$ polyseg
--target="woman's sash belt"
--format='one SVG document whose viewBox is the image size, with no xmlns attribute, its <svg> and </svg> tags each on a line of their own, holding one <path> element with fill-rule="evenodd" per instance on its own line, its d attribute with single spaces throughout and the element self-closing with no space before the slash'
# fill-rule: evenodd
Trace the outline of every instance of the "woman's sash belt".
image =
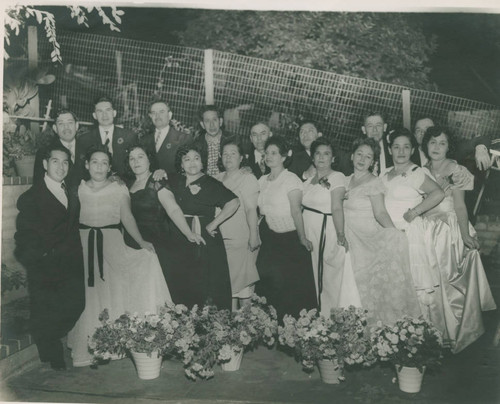
<svg viewBox="0 0 500 404">
<path fill-rule="evenodd" d="M 328 216 L 331 216 L 331 213 L 325 213 L 315 209 L 303 205 L 304 209 L 315 213 L 323 215 L 323 218 L 319 242 L 318 259 L 318 310 L 321 310 L 321 295 L 323 288 L 323 259 L 325 247 L 326 239 L 326 232 L 327 220 Z"/>
<path fill-rule="evenodd" d="M 121 229 L 121 224 L 113 224 L 105 226 L 99 227 L 94 227 L 83 224 L 79 224 L 79 229 L 90 229 L 88 239 L 88 267 L 89 271 L 88 280 L 88 287 L 94 287 L 94 243 L 96 233 L 97 235 L 97 250 L 98 262 L 100 278 L 104 281 L 103 272 L 103 237 L 101 229 Z"/>
</svg>

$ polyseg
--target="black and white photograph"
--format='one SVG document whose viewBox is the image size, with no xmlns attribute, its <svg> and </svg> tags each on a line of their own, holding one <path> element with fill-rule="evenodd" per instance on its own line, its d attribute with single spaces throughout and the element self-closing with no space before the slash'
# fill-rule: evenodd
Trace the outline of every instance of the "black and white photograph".
<svg viewBox="0 0 500 404">
<path fill-rule="evenodd" d="M 500 393 L 500 179 L 500 6 L 491 0 L 384 2 L 268 1 L 183 1 L 173 2 L 65 2 L 3 3 L 3 156 L 0 330 L 0 401 L 66 403 L 419 403 L 500 403 Z"/>
</svg>

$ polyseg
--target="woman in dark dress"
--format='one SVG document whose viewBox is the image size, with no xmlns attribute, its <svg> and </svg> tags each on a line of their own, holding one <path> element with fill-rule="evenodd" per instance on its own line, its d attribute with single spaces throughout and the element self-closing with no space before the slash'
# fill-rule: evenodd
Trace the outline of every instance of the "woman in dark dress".
<svg viewBox="0 0 500 404">
<path fill-rule="evenodd" d="M 150 152 L 142 145 L 136 145 L 131 147 L 126 156 L 126 173 L 133 179 L 129 187 L 131 202 L 131 209 L 142 237 L 153 244 L 168 285 L 172 282 L 169 273 L 169 258 L 171 254 L 170 237 L 170 227 L 167 215 L 189 242 L 198 243 L 204 243 L 203 238 L 191 231 L 183 214 L 165 180 L 154 181 L 152 173 L 154 158 Z M 125 240 L 128 245 L 135 248 L 140 248 L 134 240 L 126 232 Z M 172 295 L 173 303 L 178 303 L 179 297 Z"/>
<path fill-rule="evenodd" d="M 219 309 L 231 309 L 231 285 L 226 253 L 222 237 L 217 227 L 234 214 L 240 205 L 238 197 L 217 180 L 204 174 L 200 150 L 194 145 L 187 145 L 179 149 L 176 156 L 176 168 L 181 175 L 169 175 L 169 184 L 177 202 L 194 232 L 201 235 L 206 240 L 206 245 L 195 245 L 189 242 L 176 227 L 171 229 L 171 243 L 173 254 L 171 258 L 171 276 L 176 279 L 172 284 L 173 296 L 180 296 L 180 302 L 191 308 L 194 304 L 202 305 L 208 302 L 216 305 Z M 216 208 L 221 208 L 220 212 L 216 215 Z"/>
</svg>

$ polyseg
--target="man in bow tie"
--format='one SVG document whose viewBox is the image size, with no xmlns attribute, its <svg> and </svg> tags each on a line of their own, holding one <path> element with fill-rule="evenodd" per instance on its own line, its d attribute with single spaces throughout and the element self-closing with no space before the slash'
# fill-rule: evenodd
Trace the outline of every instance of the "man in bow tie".
<svg viewBox="0 0 500 404">
<path fill-rule="evenodd" d="M 97 125 L 91 131 L 93 136 L 99 139 L 102 144 L 106 146 L 108 150 L 112 155 L 111 168 L 112 173 L 122 177 L 125 172 L 126 163 L 125 162 L 126 150 L 137 141 L 137 135 L 131 131 L 117 126 L 114 123 L 117 113 L 113 101 L 108 97 L 103 96 L 97 99 L 94 103 L 94 107 L 93 118 L 97 121 Z"/>
<path fill-rule="evenodd" d="M 150 118 L 154 126 L 155 130 L 149 133 L 145 134 L 141 140 L 151 151 L 156 158 L 159 168 L 163 170 L 167 173 L 175 173 L 175 159 L 176 153 L 179 147 L 192 141 L 192 135 L 177 130 L 170 125 L 173 114 L 167 101 L 163 99 L 154 99 L 149 103 L 148 112 Z"/>
<path fill-rule="evenodd" d="M 38 349 L 40 360 L 49 363 L 53 370 L 66 370 L 61 340 L 73 327 L 83 310 L 85 305 L 83 256 L 79 230 L 79 205 L 76 188 L 69 190 L 64 182 L 69 170 L 71 155 L 67 147 L 54 143 L 46 148 L 42 157 L 44 176 L 27 191 L 19 197 L 17 204 L 18 209 L 15 256 L 27 269 L 30 303 L 30 330 Z"/>
</svg>

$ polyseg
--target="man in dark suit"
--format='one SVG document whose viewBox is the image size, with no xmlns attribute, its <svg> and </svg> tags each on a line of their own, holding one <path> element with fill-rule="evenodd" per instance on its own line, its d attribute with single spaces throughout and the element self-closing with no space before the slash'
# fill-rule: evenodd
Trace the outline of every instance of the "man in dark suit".
<svg viewBox="0 0 500 404">
<path fill-rule="evenodd" d="M 214 105 L 204 105 L 201 109 L 199 114 L 201 127 L 204 129 L 204 133 L 201 133 L 194 141 L 200 149 L 202 154 L 203 167 L 208 175 L 213 176 L 217 175 L 220 171 L 219 166 L 219 159 L 222 154 L 222 148 L 225 142 L 229 140 L 234 140 L 236 137 L 227 133 L 222 130 L 223 120 L 220 116 L 218 108 Z"/>
<path fill-rule="evenodd" d="M 268 125 L 263 122 L 258 122 L 252 126 L 250 132 L 250 140 L 252 145 L 248 151 L 247 161 L 250 168 L 257 179 L 266 174 L 270 174 L 270 168 L 265 163 L 265 144 L 269 137 L 273 135 Z"/>
<path fill-rule="evenodd" d="M 66 109 L 62 109 L 57 112 L 53 129 L 57 136 L 54 140 L 50 142 L 49 146 L 40 148 L 37 152 L 35 160 L 33 183 L 37 184 L 43 180 L 45 173 L 43 165 L 43 160 L 48 148 L 54 147 L 56 145 L 63 146 L 69 151 L 71 156 L 69 172 L 65 180 L 66 185 L 71 188 L 79 185 L 81 180 L 86 177 L 87 173 L 85 166 L 85 156 L 88 149 L 91 145 L 99 144 L 101 141 L 98 134 L 90 132 L 82 133 L 77 136 L 78 124 L 76 116 L 72 111 Z"/>
<path fill-rule="evenodd" d="M 131 131 L 114 125 L 114 120 L 117 114 L 112 100 L 107 97 L 99 97 L 94 104 L 93 118 L 97 121 L 98 125 L 91 129 L 92 137 L 98 137 L 101 143 L 106 146 L 112 155 L 111 168 L 113 174 L 123 177 L 125 171 L 126 161 L 125 163 L 126 150 L 137 141 L 137 135 Z"/>
<path fill-rule="evenodd" d="M 299 138 L 301 146 L 293 151 L 291 164 L 290 165 L 289 170 L 299 176 L 303 181 L 315 175 L 316 171 L 314 166 L 312 163 L 312 156 L 310 156 L 310 149 L 313 142 L 323 135 L 319 129 L 318 124 L 309 120 L 301 121 L 299 128 Z M 345 152 L 337 147 L 334 151 L 335 157 L 333 168 L 337 171 L 344 173 L 344 175 L 348 175 L 352 174 L 353 170 L 352 164 L 350 158 L 350 154 Z"/>
<path fill-rule="evenodd" d="M 19 197 L 17 204 L 20 213 L 17 218 L 16 247 L 15 253 L 17 258 L 27 269 L 30 304 L 30 330 L 38 349 L 40 360 L 49 363 L 54 370 L 64 370 L 66 367 L 63 356 L 63 347 L 60 339 L 71 330 L 84 309 L 85 301 L 83 255 L 79 231 L 79 205 L 76 188 L 68 189 L 64 181 L 69 171 L 70 153 L 62 144 L 54 144 L 46 148 L 42 163 L 46 173 L 42 179 Z"/>
<path fill-rule="evenodd" d="M 167 101 L 159 99 L 151 101 L 148 108 L 148 112 L 155 128 L 155 130 L 144 135 L 141 140 L 153 153 L 157 160 L 159 168 L 163 170 L 167 173 L 175 173 L 175 158 L 177 150 L 182 146 L 192 141 L 193 139 L 192 135 L 177 131 L 174 127 L 170 126 L 170 122 L 172 118 L 172 112 Z"/>
</svg>

